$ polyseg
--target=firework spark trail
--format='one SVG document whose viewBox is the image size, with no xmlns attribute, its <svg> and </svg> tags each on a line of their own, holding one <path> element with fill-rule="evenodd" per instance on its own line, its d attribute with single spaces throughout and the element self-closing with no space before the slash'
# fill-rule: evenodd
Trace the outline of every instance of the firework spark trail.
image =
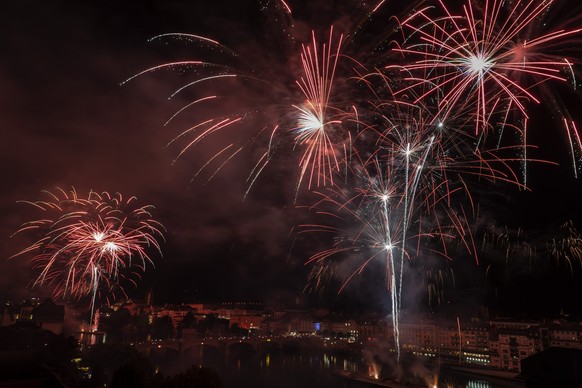
<svg viewBox="0 0 582 388">
<path fill-rule="evenodd" d="M 281 0 L 281 2 L 287 12 L 287 13 L 291 15 L 292 13 L 292 11 L 288 4 L 283 0 Z"/>
<path fill-rule="evenodd" d="M 23 224 L 15 234 L 33 232 L 41 234 L 39 239 L 13 256 L 33 255 L 32 262 L 40 272 L 33 285 L 51 285 L 54 297 L 80 299 L 89 295 L 92 320 L 99 289 L 105 294 L 113 293 L 113 286 L 122 293 L 121 278 L 136 283 L 130 278 L 146 270 L 147 263 L 154 264 L 147 250 L 152 249 L 162 254 L 157 238 L 163 238 L 163 226 L 151 217 L 151 206 L 134 207 L 135 196 L 125 201 L 119 192 L 113 196 L 106 192 L 101 194 L 91 191 L 86 198 L 79 197 L 74 188 L 68 192 L 57 188 L 57 194 L 46 191 L 51 201 L 23 202 L 33 205 L 44 213 L 44 218 Z"/>
<path fill-rule="evenodd" d="M 582 144 L 578 130 L 574 121 L 563 118 L 564 126 L 567 132 L 571 155 L 572 159 L 572 163 L 574 171 L 574 176 L 578 179 L 578 169 L 580 168 L 577 163 L 577 160 L 580 156 L 577 159 L 577 153 L 580 155 L 582 148 Z"/>
<path fill-rule="evenodd" d="M 397 272 L 394 263 L 393 248 L 392 239 L 390 231 L 390 222 L 388 206 L 389 196 L 385 194 L 381 195 L 382 205 L 382 216 L 386 231 L 385 244 L 388 266 L 388 272 L 387 277 L 390 281 L 389 286 L 391 297 L 392 307 L 393 305 L 392 321 L 394 330 L 395 342 L 398 358 L 400 354 L 399 325 L 398 326 L 399 319 L 399 314 L 401 303 L 400 295 L 397 295 L 396 290 L 397 285 L 396 280 L 396 274 Z M 399 290 L 401 291 L 402 278 L 403 260 L 401 260 L 401 272 Z M 404 250 L 401 255 L 404 256 Z"/>
</svg>

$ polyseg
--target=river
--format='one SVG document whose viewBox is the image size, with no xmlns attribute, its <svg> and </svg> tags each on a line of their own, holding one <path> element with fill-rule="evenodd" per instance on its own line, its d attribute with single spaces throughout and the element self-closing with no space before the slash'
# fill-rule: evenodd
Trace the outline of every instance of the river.
<svg viewBox="0 0 582 388">
<path fill-rule="evenodd" d="M 316 349 L 299 349 L 292 351 L 274 349 L 259 351 L 236 351 L 227 355 L 213 347 L 200 346 L 190 349 L 180 357 L 172 353 L 154 353 L 150 356 L 155 366 L 166 375 L 171 375 L 184 370 L 193 365 L 209 367 L 217 371 L 223 379 L 225 388 L 243 387 L 266 388 L 309 388 L 313 387 L 356 388 L 371 388 L 373 385 L 348 379 L 334 374 L 334 370 L 345 370 L 370 374 L 377 373 L 382 377 L 394 377 L 396 368 L 406 371 L 398 374 L 401 380 L 413 382 L 422 386 L 431 386 L 437 381 L 438 387 L 455 388 L 517 388 L 524 387 L 524 383 L 494 379 L 483 376 L 476 376 L 428 365 L 421 361 L 408 360 L 400 365 L 389 359 L 366 362 L 365 355 L 338 353 L 332 353 Z"/>
</svg>

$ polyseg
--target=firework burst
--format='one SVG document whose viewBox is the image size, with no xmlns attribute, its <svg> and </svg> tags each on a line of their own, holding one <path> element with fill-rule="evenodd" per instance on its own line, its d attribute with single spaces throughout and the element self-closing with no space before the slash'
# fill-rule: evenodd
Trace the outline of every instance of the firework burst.
<svg viewBox="0 0 582 388">
<path fill-rule="evenodd" d="M 158 238 L 163 238 L 163 226 L 151 217 L 151 206 L 136 207 L 134 203 L 137 198 L 133 197 L 126 200 L 119 193 L 112 195 L 106 192 L 99 194 L 92 191 L 85 197 L 79 197 L 74 188 L 69 192 L 59 189 L 55 193 L 46 191 L 49 201 L 24 202 L 33 206 L 42 213 L 42 218 L 24 223 L 16 233 L 33 233 L 38 237 L 35 242 L 12 257 L 32 255 L 33 266 L 40 271 L 33 285 L 46 285 L 52 288 L 54 297 L 80 299 L 89 295 L 92 316 L 98 294 L 108 297 L 116 292 L 123 292 L 121 280 L 125 279 L 135 284 L 136 277 L 145 270 L 148 263 L 154 264 L 147 250 L 153 249 L 161 254 Z"/>
<path fill-rule="evenodd" d="M 332 86 L 342 43 L 343 35 L 338 39 L 336 51 L 332 51 L 333 41 L 333 29 L 332 27 L 327 45 L 323 44 L 321 59 L 319 59 L 317 43 L 314 32 L 312 36 L 312 47 L 304 46 L 301 56 L 304 71 L 304 75 L 297 83 L 299 87 L 305 96 L 306 100 L 302 106 L 296 106 L 298 112 L 297 125 L 293 130 L 296 134 L 296 141 L 299 145 L 304 146 L 305 150 L 299 164 L 301 171 L 299 185 L 305 174 L 309 170 L 308 188 L 312 187 L 315 178 L 316 186 L 328 184 L 333 184 L 333 177 L 334 171 L 339 171 L 338 150 L 329 133 L 334 126 L 341 128 L 342 120 L 328 118 L 329 103 Z"/>
<path fill-rule="evenodd" d="M 524 122 L 528 117 L 527 106 L 529 102 L 540 103 L 539 92 L 547 81 L 565 82 L 573 79 L 572 60 L 554 53 L 565 46 L 569 38 L 581 33 L 582 29 L 560 29 L 542 34 L 544 17 L 555 1 L 551 0 L 535 0 L 507 2 L 500 0 L 488 0 L 483 3 L 468 0 L 462 7 L 462 12 L 456 12 L 439 0 L 440 14 L 432 14 L 433 7 L 425 7 L 403 21 L 402 27 L 407 33 L 405 43 L 396 50 L 403 55 L 405 64 L 388 66 L 397 67 L 403 72 L 403 79 L 409 84 L 401 90 L 415 89 L 420 85 L 429 84 L 426 94 L 420 96 L 418 102 L 428 94 L 440 95 L 439 116 L 446 117 L 465 107 L 473 110 L 476 133 L 485 131 L 496 123 L 494 117 L 500 114 L 502 123 L 506 123 L 510 112 L 518 112 Z"/>
</svg>

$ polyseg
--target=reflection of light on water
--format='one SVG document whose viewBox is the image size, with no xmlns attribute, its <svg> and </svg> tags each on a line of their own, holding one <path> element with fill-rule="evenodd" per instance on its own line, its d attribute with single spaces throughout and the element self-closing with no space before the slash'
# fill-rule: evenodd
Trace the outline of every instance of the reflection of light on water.
<svg viewBox="0 0 582 388">
<path fill-rule="evenodd" d="M 99 343 L 105 343 L 106 339 L 106 334 L 102 332 L 97 332 L 94 330 L 90 331 L 83 331 L 79 334 L 78 338 L 78 342 L 87 345 L 95 345 Z"/>
<path fill-rule="evenodd" d="M 279 387 L 283 385 L 290 387 L 303 387 L 307 388 L 328 386 L 332 370 L 339 369 L 343 366 L 354 374 L 362 371 L 364 361 L 363 358 L 343 355 L 335 355 L 321 351 L 304 351 L 300 354 L 275 351 L 271 352 L 247 354 L 240 354 L 234 351 L 230 352 L 206 345 L 201 350 L 199 341 L 196 346 L 185 348 L 180 362 L 170 354 L 161 354 L 155 358 L 155 365 L 164 376 L 183 372 L 192 365 L 199 365 L 211 368 L 219 372 L 225 382 L 224 387 L 231 387 L 245 386 L 254 387 Z M 244 385 L 240 382 L 244 378 Z"/>
<path fill-rule="evenodd" d="M 466 388 L 491 388 L 491 387 L 490 383 L 485 381 L 479 380 L 469 380 L 467 383 Z"/>
<path fill-rule="evenodd" d="M 368 376 L 377 380 L 379 379 L 380 371 L 380 367 L 377 363 L 373 362 L 372 364 L 368 366 Z"/>
<path fill-rule="evenodd" d="M 436 388 L 438 388 L 438 382 L 439 378 L 438 375 L 433 375 L 431 379 L 429 375 L 429 381 L 425 383 L 427 383 L 427 387 Z"/>
<path fill-rule="evenodd" d="M 320 359 L 322 364 L 325 369 L 338 369 L 338 365 L 341 365 L 340 369 L 354 373 L 358 371 L 358 363 L 348 359 L 335 357 L 336 356 L 331 356 L 325 353 L 323 353 Z"/>
</svg>

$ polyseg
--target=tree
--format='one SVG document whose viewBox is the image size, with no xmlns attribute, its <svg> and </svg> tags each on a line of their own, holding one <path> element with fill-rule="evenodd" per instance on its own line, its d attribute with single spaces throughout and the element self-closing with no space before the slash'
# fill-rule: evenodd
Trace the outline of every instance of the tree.
<svg viewBox="0 0 582 388">
<path fill-rule="evenodd" d="M 119 341 L 123 341 L 124 337 L 124 330 L 127 326 L 131 324 L 132 320 L 131 312 L 126 308 L 122 308 L 118 310 L 111 313 L 110 317 L 106 318 L 102 318 L 100 326 L 107 332 L 108 340 Z"/>
<path fill-rule="evenodd" d="M 92 371 L 91 378 L 89 386 L 101 386 L 112 382 L 114 375 L 118 373 L 116 385 L 118 384 L 132 376 L 140 381 L 138 376 L 149 376 L 149 380 L 153 377 L 154 369 L 146 355 L 140 353 L 133 347 L 118 343 L 111 344 L 102 344 L 92 347 L 84 358 L 86 362 Z M 119 368 L 123 370 L 118 372 Z M 119 387 L 123 385 L 117 385 Z"/>
<path fill-rule="evenodd" d="M 166 315 L 154 319 L 153 324 L 153 338 L 158 339 L 166 339 L 173 338 L 173 323 L 170 317 Z"/>
<path fill-rule="evenodd" d="M 112 388 L 145 388 L 153 386 L 152 381 L 154 376 L 153 369 L 146 356 L 136 355 L 136 357 L 132 357 L 127 363 L 116 369 L 113 375 L 110 386 Z"/>
<path fill-rule="evenodd" d="M 193 328 L 196 323 L 196 318 L 193 312 L 191 311 L 189 311 L 184 317 L 182 321 L 182 327 L 185 328 Z"/>
<path fill-rule="evenodd" d="M 176 375 L 165 380 L 160 388 L 223 388 L 224 386 L 222 379 L 216 371 L 210 368 L 194 366 L 194 365 L 184 372 Z"/>
</svg>

